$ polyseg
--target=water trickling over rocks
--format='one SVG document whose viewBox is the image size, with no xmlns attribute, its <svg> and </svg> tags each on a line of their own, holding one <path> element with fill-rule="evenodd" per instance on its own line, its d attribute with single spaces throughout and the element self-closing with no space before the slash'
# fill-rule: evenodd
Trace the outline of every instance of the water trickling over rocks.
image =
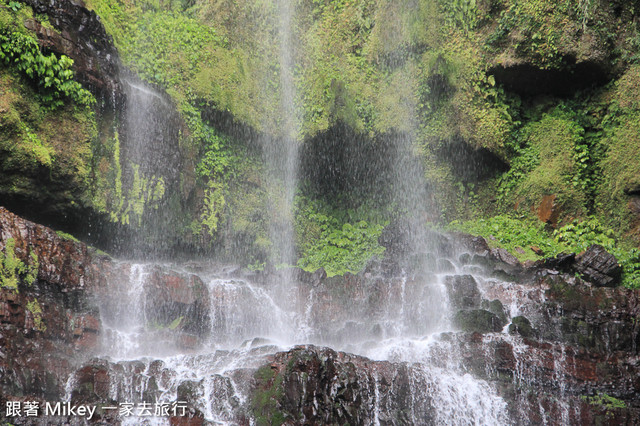
<svg viewBox="0 0 640 426">
<path fill-rule="evenodd" d="M 154 418 L 158 422 L 244 424 L 286 421 L 295 424 L 527 424 L 634 423 L 640 418 L 637 367 L 639 335 L 636 322 L 640 301 L 639 291 L 593 287 L 578 278 L 542 268 L 530 269 L 516 282 L 495 277 L 502 266 L 478 239 L 441 239 L 451 253 L 446 272 L 423 270 L 397 275 L 395 269 L 374 264 L 363 274 L 327 278 L 321 273 L 291 272 L 296 286 L 285 300 L 272 291 L 280 275 L 249 273 L 215 264 L 156 265 L 116 262 L 3 210 L 0 219 L 1 245 L 14 238 L 17 257 L 26 262 L 31 251 L 39 258 L 38 280 L 31 286 L 21 284 L 18 293 L 4 288 L 0 305 L 2 401 L 63 401 L 101 407 L 120 403 L 145 404 L 185 402 L 184 414 Z M 435 328 L 419 325 L 426 314 L 420 306 L 421 287 L 434 285 L 446 293 L 454 315 Z M 6 419 L 16 424 L 84 424 L 78 417 L 41 417 L 30 419 Z M 146 418 L 124 416 L 98 409 L 95 421 L 137 425 Z M 26 304 L 36 297 L 43 312 L 31 312 Z"/>
</svg>

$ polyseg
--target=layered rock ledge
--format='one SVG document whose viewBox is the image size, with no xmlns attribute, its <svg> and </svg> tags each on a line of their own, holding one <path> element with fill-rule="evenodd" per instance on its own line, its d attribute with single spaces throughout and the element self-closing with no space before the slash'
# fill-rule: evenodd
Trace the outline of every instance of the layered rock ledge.
<svg viewBox="0 0 640 426">
<path fill-rule="evenodd" d="M 520 272 L 519 283 L 503 279 L 509 267 L 477 239 L 457 237 L 441 247 L 449 259 L 434 259 L 433 265 L 443 279 L 456 326 L 449 332 L 438 335 L 436 344 L 429 347 L 431 367 L 443 371 L 452 368 L 490 383 L 505 400 L 510 424 L 638 424 L 640 420 L 640 332 L 637 319 L 640 312 L 640 290 L 594 286 L 570 274 L 554 269 L 551 261 Z M 127 398 L 154 401 L 163 382 L 176 375 L 161 360 L 117 362 L 93 358 L 105 329 L 96 300 L 111 291 L 110 283 L 122 281 L 131 274 L 131 265 L 113 260 L 82 243 L 69 240 L 47 228 L 22 219 L 0 207 L 0 248 L 3 258 L 3 279 L 7 277 L 6 256 L 26 266 L 13 269 L 19 283 L 16 289 L 4 286 L 0 290 L 0 405 L 10 401 L 58 401 L 68 394 L 77 403 L 115 403 Z M 227 375 L 182 382 L 177 389 L 179 399 L 188 401 L 189 416 L 172 418 L 174 424 L 206 424 L 198 398 L 213 383 L 216 390 L 213 400 L 233 424 L 249 424 L 251 418 L 293 424 L 369 424 L 377 419 L 382 424 L 410 424 L 418 418 L 427 423 L 436 423 L 433 395 L 437 395 L 439 382 L 417 365 L 404 362 L 376 361 L 327 348 L 301 345 L 283 353 L 267 342 L 253 341 L 250 354 L 254 357 L 253 366 L 230 370 Z M 161 331 L 171 344 L 201 362 L 211 362 L 199 339 L 210 331 L 203 324 L 210 323 L 207 290 L 196 275 L 155 266 L 147 270 L 146 293 L 160 323 L 176 316 L 183 319 Z M 362 274 L 328 278 L 322 273 L 297 275 L 301 291 L 314 291 L 320 307 L 310 320 L 330 328 L 318 332 L 327 334 L 339 318 L 348 318 L 350 304 L 343 301 L 361 299 L 375 311 L 398 295 L 402 284 L 409 291 L 419 273 L 394 279 L 396 269 L 386 261 Z M 70 418 L 12 420 L 12 424 L 67 424 Z M 94 420 L 115 423 L 123 419 L 102 414 Z M 37 267 L 36 281 L 29 283 L 28 266 Z M 241 383 L 245 402 L 238 397 L 232 382 Z M 269 281 L 278 277 L 269 275 L 252 279 Z"/>
</svg>

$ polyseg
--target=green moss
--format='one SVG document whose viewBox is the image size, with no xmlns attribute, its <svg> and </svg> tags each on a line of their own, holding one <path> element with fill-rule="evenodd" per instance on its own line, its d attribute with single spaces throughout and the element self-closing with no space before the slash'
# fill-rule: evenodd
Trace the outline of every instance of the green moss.
<svg viewBox="0 0 640 426">
<path fill-rule="evenodd" d="M 599 393 L 594 396 L 582 396 L 582 399 L 588 402 L 590 405 L 599 406 L 603 408 L 608 411 L 618 409 L 622 409 L 626 408 L 626 403 L 621 400 L 611 396 L 605 393 Z"/>
<path fill-rule="evenodd" d="M 132 162 L 125 165 L 121 163 L 119 134 L 116 130 L 111 137 L 107 137 L 105 142 L 96 153 L 97 160 L 94 166 L 92 206 L 99 211 L 108 214 L 111 221 L 127 225 L 134 224 L 141 225 L 143 214 L 150 209 L 157 209 L 165 194 L 165 185 L 164 178 L 153 175 L 147 176 L 140 171 L 140 166 Z M 124 167 L 128 167 L 131 178 L 127 181 L 124 176 Z"/>
<path fill-rule="evenodd" d="M 0 134 L 0 192 L 4 197 L 26 199 L 32 202 L 45 204 L 56 211 L 67 211 L 78 206 L 87 206 L 90 202 L 89 192 L 91 169 L 91 143 L 96 134 L 96 123 L 94 113 L 88 108 L 71 103 L 53 111 L 28 81 L 23 78 L 14 70 L 3 68 L 0 72 L 0 123 L 2 130 Z"/>
<path fill-rule="evenodd" d="M 211 237 L 218 228 L 218 223 L 224 210 L 225 204 L 224 192 L 222 184 L 217 183 L 210 181 L 204 197 L 204 201 L 203 210 L 201 214 L 201 223 Z"/>
<path fill-rule="evenodd" d="M 605 159 L 602 162 L 603 179 L 598 198 L 600 209 L 604 217 L 609 217 L 609 221 L 613 222 L 622 220 L 623 225 L 621 230 L 628 231 L 631 224 L 632 217 L 627 205 L 629 201 L 628 194 L 640 189 L 640 178 L 637 172 L 640 162 L 640 113 L 633 113 L 625 117 L 624 123 L 614 128 L 604 142 L 608 147 Z"/>
<path fill-rule="evenodd" d="M 509 199 L 509 204 L 514 205 L 525 211 L 537 208 L 543 197 L 547 195 L 556 195 L 556 200 L 563 214 L 570 217 L 582 216 L 586 213 L 585 207 L 586 197 L 574 177 L 578 173 L 575 158 L 576 147 L 583 141 L 584 130 L 572 117 L 561 110 L 556 110 L 549 114 L 544 114 L 541 119 L 526 126 L 522 131 L 525 147 L 521 151 L 519 159 L 514 162 L 514 171 L 502 183 L 501 193 Z"/>
<path fill-rule="evenodd" d="M 56 231 L 56 234 L 60 237 L 66 240 L 76 242 L 80 242 L 77 238 L 70 234 L 62 231 Z"/>
<path fill-rule="evenodd" d="M 286 419 L 286 415 L 280 410 L 280 401 L 285 393 L 282 384 L 284 379 L 282 374 L 279 374 L 269 366 L 263 366 L 257 370 L 254 377 L 258 382 L 256 389 L 251 397 L 251 413 L 252 413 L 257 425 L 263 426 L 280 425 L 284 423 Z"/>
<path fill-rule="evenodd" d="M 43 311 L 36 297 L 33 300 L 28 302 L 26 306 L 27 310 L 32 314 L 35 328 L 40 331 L 45 331 L 46 327 L 43 322 L 42 315 Z"/>
</svg>

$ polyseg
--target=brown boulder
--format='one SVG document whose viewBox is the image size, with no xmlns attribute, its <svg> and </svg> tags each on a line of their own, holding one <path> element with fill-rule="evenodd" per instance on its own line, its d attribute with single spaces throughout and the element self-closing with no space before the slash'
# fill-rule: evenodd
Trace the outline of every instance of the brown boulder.
<svg viewBox="0 0 640 426">
<path fill-rule="evenodd" d="M 543 222 L 555 227 L 557 223 L 559 217 L 560 211 L 559 207 L 556 203 L 556 194 L 542 196 L 543 197 L 537 210 L 538 218 Z"/>
</svg>

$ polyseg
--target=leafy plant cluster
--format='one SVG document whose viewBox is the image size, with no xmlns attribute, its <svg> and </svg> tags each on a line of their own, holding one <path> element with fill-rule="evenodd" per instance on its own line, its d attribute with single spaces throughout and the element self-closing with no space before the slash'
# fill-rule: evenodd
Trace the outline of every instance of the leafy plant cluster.
<svg viewBox="0 0 640 426">
<path fill-rule="evenodd" d="M 242 167 L 243 160 L 239 154 L 234 151 L 234 141 L 227 135 L 217 130 L 202 120 L 198 110 L 191 105 L 187 105 L 182 108 L 191 133 L 190 137 L 193 144 L 199 148 L 199 160 L 196 166 L 196 174 L 205 188 L 203 203 L 198 220 L 194 221 L 191 226 L 193 233 L 198 235 L 203 229 L 209 236 L 213 237 L 223 216 L 226 204 L 226 198 L 229 192 L 229 184 L 239 176 L 239 172 Z"/>
<path fill-rule="evenodd" d="M 36 281 L 39 267 L 38 258 L 33 250 L 29 255 L 29 262 L 25 264 L 16 254 L 15 241 L 12 237 L 5 241 L 5 246 L 3 252 L 0 252 L 0 287 L 18 292 L 18 283 L 23 282 L 29 285 Z"/>
<path fill-rule="evenodd" d="M 187 116 L 187 123 L 192 132 L 191 136 L 200 150 L 200 159 L 196 167 L 196 173 L 200 178 L 207 179 L 214 179 L 219 180 L 224 178 L 228 179 L 234 177 L 237 172 L 237 168 L 241 159 L 233 152 L 232 147 L 233 142 L 230 137 L 204 122 L 198 115 L 197 111 L 193 110 L 193 112 Z"/>
<path fill-rule="evenodd" d="M 603 226 L 597 218 L 593 217 L 582 221 L 576 220 L 552 232 L 546 230 L 543 223 L 539 221 L 511 217 L 507 215 L 500 215 L 485 219 L 480 219 L 463 222 L 454 221 L 449 224 L 450 229 L 483 236 L 492 247 L 500 247 L 505 249 L 522 261 L 533 260 L 538 260 L 544 257 L 552 257 L 563 252 L 581 253 L 593 244 L 599 244 L 615 256 L 623 269 L 622 285 L 629 288 L 640 288 L 640 250 L 625 245 L 615 240 L 613 231 Z M 533 251 L 532 246 L 543 252 L 540 256 Z"/>
<path fill-rule="evenodd" d="M 64 99 L 69 98 L 82 105 L 91 105 L 96 102 L 93 95 L 74 80 L 74 75 L 72 70 L 73 60 L 65 55 L 58 56 L 53 53 L 45 55 L 35 39 L 25 34 L 5 28 L 0 30 L 0 61 L 7 66 L 12 66 L 30 79 L 41 89 L 40 94 L 44 102 L 54 108 L 64 105 Z"/>
<path fill-rule="evenodd" d="M 301 253 L 298 262 L 298 266 L 307 271 L 314 271 L 320 268 L 324 268 L 328 276 L 341 275 L 347 272 L 356 273 L 361 271 L 372 258 L 381 256 L 385 249 L 377 242 L 387 222 L 379 223 L 362 219 L 357 220 L 358 213 L 354 211 L 340 212 L 333 210 L 317 201 L 311 201 L 299 197 L 297 201 L 298 206 L 296 221 L 299 244 Z"/>
<path fill-rule="evenodd" d="M 442 7 L 445 11 L 446 19 L 449 25 L 456 26 L 465 30 L 466 31 L 473 29 L 476 25 L 478 18 L 478 12 L 476 0 L 454 0 L 450 1 L 441 2 Z"/>
<path fill-rule="evenodd" d="M 626 408 L 626 403 L 623 401 L 605 393 L 598 393 L 597 395 L 591 396 L 582 396 L 582 399 L 592 405 L 600 406 L 608 411 L 610 410 L 621 409 Z"/>
<path fill-rule="evenodd" d="M 516 55 L 531 58 L 540 68 L 558 68 L 562 66 L 563 57 L 560 51 L 563 35 L 562 31 L 568 23 L 566 17 L 575 15 L 570 1 L 552 2 L 541 0 L 525 0 L 520 2 L 512 2 L 501 12 L 495 30 L 486 40 L 487 45 L 495 48 L 506 42 L 510 36 Z"/>
</svg>

